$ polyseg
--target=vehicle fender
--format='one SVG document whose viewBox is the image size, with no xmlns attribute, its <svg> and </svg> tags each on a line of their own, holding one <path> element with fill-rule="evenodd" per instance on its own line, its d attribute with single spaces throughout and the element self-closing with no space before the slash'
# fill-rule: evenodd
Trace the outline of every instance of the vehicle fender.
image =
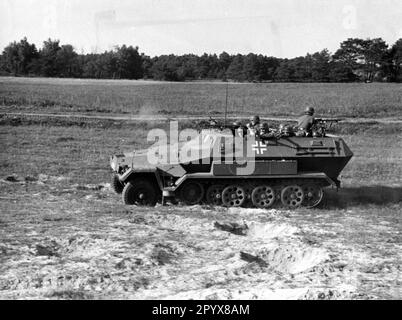
<svg viewBox="0 0 402 320">
<path fill-rule="evenodd" d="M 163 187 L 161 178 L 159 173 L 157 169 L 148 170 L 137 170 L 129 169 L 121 175 L 120 174 L 119 178 L 121 182 L 126 183 L 137 178 L 142 177 L 148 177 L 151 179 L 155 179 L 156 182 L 161 190 L 162 190 Z"/>
</svg>

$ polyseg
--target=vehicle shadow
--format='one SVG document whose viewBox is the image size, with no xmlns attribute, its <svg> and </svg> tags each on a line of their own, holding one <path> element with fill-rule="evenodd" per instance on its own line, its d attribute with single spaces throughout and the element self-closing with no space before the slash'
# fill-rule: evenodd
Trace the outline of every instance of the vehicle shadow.
<svg viewBox="0 0 402 320">
<path fill-rule="evenodd" d="M 402 201 L 402 187 L 374 186 L 359 186 L 355 187 L 350 187 L 342 188 L 337 191 L 334 189 L 329 189 L 325 190 L 325 194 L 322 206 L 327 208 L 329 207 L 346 208 L 352 205 L 371 204 L 379 205 L 394 204 L 398 203 Z"/>
</svg>

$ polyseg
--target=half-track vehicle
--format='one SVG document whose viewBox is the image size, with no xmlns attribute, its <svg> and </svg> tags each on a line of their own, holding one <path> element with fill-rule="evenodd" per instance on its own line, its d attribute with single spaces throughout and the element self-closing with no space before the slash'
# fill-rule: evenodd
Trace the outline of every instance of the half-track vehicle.
<svg viewBox="0 0 402 320">
<path fill-rule="evenodd" d="M 152 148 L 110 157 L 110 164 L 114 173 L 112 181 L 113 188 L 117 193 L 121 193 L 124 204 L 153 206 L 158 202 L 164 203 L 169 199 L 173 204 L 178 201 L 188 205 L 205 203 L 217 206 L 235 207 L 244 206 L 267 208 L 274 206 L 282 206 L 293 209 L 302 206 L 311 208 L 317 206 L 323 199 L 323 189 L 331 186 L 340 188 L 339 174 L 354 155 L 341 137 L 326 134 L 325 125 L 330 119 L 318 119 L 316 129 L 311 136 L 298 136 L 287 126 L 283 126 L 279 129 L 271 129 L 268 133 L 257 135 L 249 139 L 246 128 L 238 125 L 223 125 L 215 121 L 210 124 L 206 123 L 199 131 L 198 136 L 191 140 L 174 146 L 168 151 L 178 155 L 176 162 L 162 163 L 156 164 L 149 160 L 149 154 L 155 153 Z M 188 154 L 190 149 L 192 156 L 183 159 L 183 153 Z M 232 155 L 239 153 L 239 149 L 243 149 L 239 158 Z M 236 143 L 243 138 L 243 145 Z M 230 145 L 225 141 L 232 141 Z M 244 135 L 238 132 L 243 130 Z"/>
</svg>

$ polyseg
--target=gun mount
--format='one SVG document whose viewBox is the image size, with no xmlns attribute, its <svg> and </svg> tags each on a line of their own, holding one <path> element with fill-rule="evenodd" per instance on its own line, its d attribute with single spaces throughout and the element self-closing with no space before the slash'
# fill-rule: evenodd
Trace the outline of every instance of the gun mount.
<svg viewBox="0 0 402 320">
<path fill-rule="evenodd" d="M 314 121 L 312 128 L 312 135 L 314 136 L 325 137 L 328 131 L 330 131 L 334 123 L 338 123 L 343 120 L 336 118 L 315 118 Z"/>
</svg>

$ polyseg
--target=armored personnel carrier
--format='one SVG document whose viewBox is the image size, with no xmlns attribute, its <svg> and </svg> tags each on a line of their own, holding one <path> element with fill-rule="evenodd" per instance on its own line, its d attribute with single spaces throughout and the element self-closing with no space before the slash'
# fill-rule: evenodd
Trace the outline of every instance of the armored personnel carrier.
<svg viewBox="0 0 402 320">
<path fill-rule="evenodd" d="M 193 205 L 201 203 L 230 207 L 248 206 L 262 208 L 269 208 L 273 206 L 282 206 L 293 209 L 302 206 L 311 208 L 317 206 L 323 200 L 323 188 L 331 186 L 340 188 L 339 175 L 351 158 L 353 154 L 341 137 L 330 135 L 325 132 L 325 121 L 319 120 L 314 133 L 309 136 L 296 136 L 287 126 L 250 138 L 245 130 L 244 134 L 238 134 L 241 127 L 220 125 L 216 122 L 199 130 L 198 136 L 187 142 L 175 146 L 168 151 L 178 156 L 175 162 L 156 164 L 149 160 L 149 154 L 158 154 L 153 148 L 110 157 L 110 164 L 114 172 L 112 184 L 115 191 L 122 194 L 123 202 L 129 205 L 138 205 L 153 206 L 158 202 L 165 203 L 169 198 L 173 202 L 179 201 L 187 205 Z M 188 157 L 181 157 L 185 153 Z"/>
</svg>

